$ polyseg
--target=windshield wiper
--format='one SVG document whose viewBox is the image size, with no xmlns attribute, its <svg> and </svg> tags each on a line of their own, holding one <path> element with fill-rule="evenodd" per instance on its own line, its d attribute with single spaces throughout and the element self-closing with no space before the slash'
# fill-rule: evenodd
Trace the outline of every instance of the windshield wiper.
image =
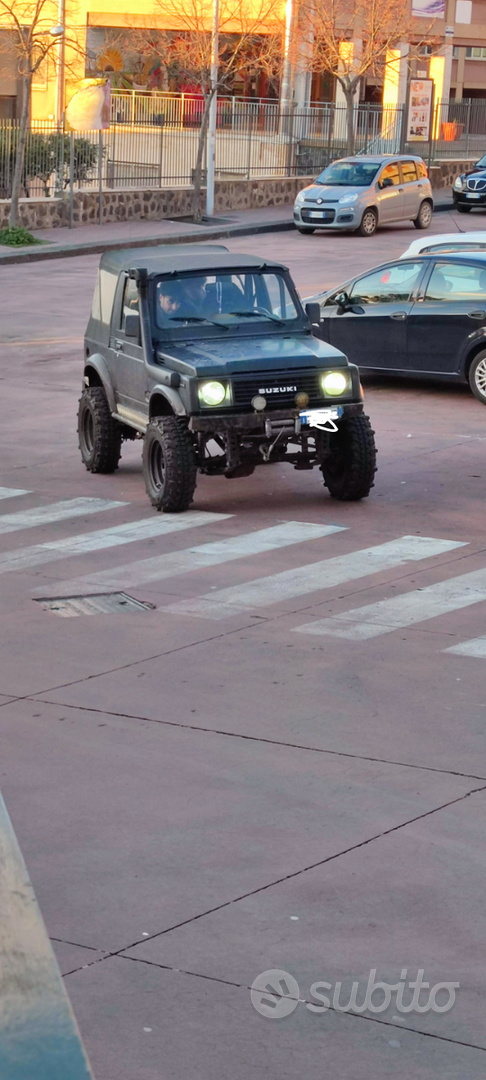
<svg viewBox="0 0 486 1080">
<path fill-rule="evenodd" d="M 286 324 L 284 321 L 273 314 L 259 309 L 255 309 L 251 310 L 238 310 L 229 312 L 229 314 L 241 317 L 263 317 L 275 322 L 282 326 Z"/>
<path fill-rule="evenodd" d="M 229 329 L 226 325 L 214 319 L 211 319 L 207 317 L 201 317 L 189 315 L 187 316 L 169 316 L 170 321 L 186 322 L 209 323 L 225 329 Z"/>
</svg>

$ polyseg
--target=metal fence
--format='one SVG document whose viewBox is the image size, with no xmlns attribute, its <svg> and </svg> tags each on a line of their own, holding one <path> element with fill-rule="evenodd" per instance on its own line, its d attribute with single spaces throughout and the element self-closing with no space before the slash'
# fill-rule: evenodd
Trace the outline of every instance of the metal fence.
<svg viewBox="0 0 486 1080">
<path fill-rule="evenodd" d="M 116 118 L 106 132 L 65 132 L 46 122 L 33 123 L 27 138 L 22 183 L 22 196 L 50 197 L 77 190 L 183 186 L 193 183 L 202 116 L 202 100 L 196 96 L 151 94 L 114 91 L 112 106 Z M 303 176 L 315 175 L 333 160 L 347 154 L 347 125 L 346 108 L 331 103 L 300 109 L 281 110 L 276 102 L 218 99 L 216 147 L 216 179 Z M 405 108 L 392 109 L 364 102 L 354 109 L 355 154 L 372 154 L 407 152 L 419 154 L 429 163 L 442 158 L 476 158 L 486 150 L 486 101 L 439 102 L 434 113 L 430 142 L 406 144 Z M 0 122 L 0 198 L 10 198 L 19 130 L 18 123 Z"/>
</svg>

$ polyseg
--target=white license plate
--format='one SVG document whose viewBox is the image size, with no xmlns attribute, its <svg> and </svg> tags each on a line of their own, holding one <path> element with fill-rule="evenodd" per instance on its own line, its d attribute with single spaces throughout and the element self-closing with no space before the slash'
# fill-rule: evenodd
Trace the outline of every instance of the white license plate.
<svg viewBox="0 0 486 1080">
<path fill-rule="evenodd" d="M 300 411 L 300 419 L 302 423 L 311 425 L 318 423 L 318 424 L 327 422 L 326 421 L 339 419 L 343 413 L 342 407 L 335 407 L 331 408 L 326 408 Z"/>
<path fill-rule="evenodd" d="M 312 218 L 322 218 L 326 217 L 326 211 L 310 211 L 309 216 Z"/>
<path fill-rule="evenodd" d="M 466 193 L 466 197 L 470 199 L 479 199 L 481 198 L 481 194 L 479 193 Z"/>
</svg>

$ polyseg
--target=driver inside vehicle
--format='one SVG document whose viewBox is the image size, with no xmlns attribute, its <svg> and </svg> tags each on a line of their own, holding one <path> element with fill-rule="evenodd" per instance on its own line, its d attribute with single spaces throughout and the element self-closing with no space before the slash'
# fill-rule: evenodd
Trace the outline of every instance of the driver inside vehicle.
<svg viewBox="0 0 486 1080">
<path fill-rule="evenodd" d="M 174 319 L 180 321 L 193 318 L 204 319 L 207 312 L 206 277 L 195 277 L 194 278 L 180 279 L 173 281 L 162 281 L 158 287 L 158 305 L 164 321 Z"/>
</svg>

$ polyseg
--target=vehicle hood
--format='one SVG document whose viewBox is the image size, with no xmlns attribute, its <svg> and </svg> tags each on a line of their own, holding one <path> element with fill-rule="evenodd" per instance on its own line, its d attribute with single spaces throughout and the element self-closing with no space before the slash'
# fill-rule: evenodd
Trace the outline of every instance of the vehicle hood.
<svg viewBox="0 0 486 1080">
<path fill-rule="evenodd" d="M 464 179 L 469 177 L 474 176 L 478 178 L 486 179 L 486 167 L 484 166 L 477 168 L 473 168 L 461 174 L 461 178 Z"/>
<path fill-rule="evenodd" d="M 304 369 L 330 367 L 347 365 L 347 360 L 342 352 L 309 334 L 292 336 L 270 335 L 240 338 L 236 340 L 208 339 L 196 343 L 165 347 L 158 350 L 159 362 L 165 362 L 181 374 L 206 378 L 251 373 L 292 370 L 300 367 Z"/>
<path fill-rule="evenodd" d="M 305 203 L 317 203 L 319 199 L 326 203 L 338 202 L 344 195 L 355 194 L 360 196 L 370 189 L 367 187 L 361 187 L 350 185 L 340 186 L 313 184 L 304 189 L 305 199 Z"/>
</svg>

